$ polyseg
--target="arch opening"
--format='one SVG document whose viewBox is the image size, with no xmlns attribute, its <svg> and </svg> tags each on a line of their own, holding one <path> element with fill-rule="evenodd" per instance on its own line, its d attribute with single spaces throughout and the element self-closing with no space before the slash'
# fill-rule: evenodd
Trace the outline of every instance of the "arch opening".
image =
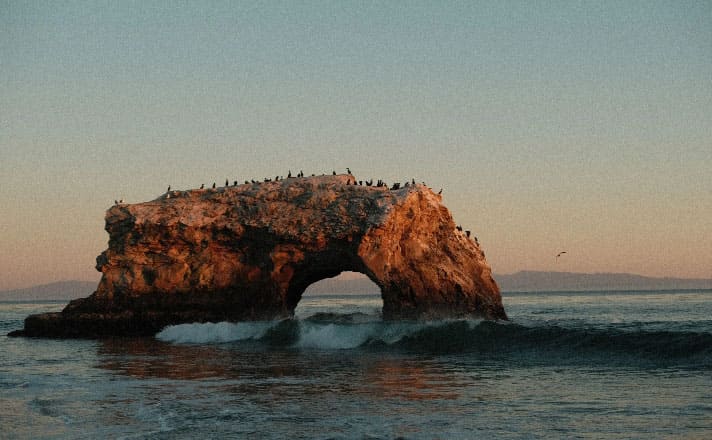
<svg viewBox="0 0 712 440">
<path fill-rule="evenodd" d="M 330 277 L 324 277 L 313 282 L 305 288 L 291 309 L 292 315 L 302 318 L 319 314 L 350 314 L 357 313 L 378 316 L 380 320 L 383 307 L 382 289 L 364 273 L 347 270 Z"/>
</svg>

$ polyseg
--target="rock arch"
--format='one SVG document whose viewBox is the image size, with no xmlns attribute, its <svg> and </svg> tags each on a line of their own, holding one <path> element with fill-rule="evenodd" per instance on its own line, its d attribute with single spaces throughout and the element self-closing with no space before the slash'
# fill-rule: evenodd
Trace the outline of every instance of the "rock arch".
<svg viewBox="0 0 712 440">
<path fill-rule="evenodd" d="M 347 175 L 287 179 L 214 189 L 175 191 L 146 203 L 114 205 L 105 215 L 110 247 L 97 258 L 97 268 L 103 275 L 96 292 L 89 297 L 73 301 L 60 313 L 31 316 L 26 320 L 24 335 L 90 336 L 156 333 L 165 325 L 187 322 L 271 319 L 291 316 L 305 288 L 314 282 L 348 270 L 364 273 L 381 289 L 386 319 L 471 316 L 492 319 L 506 319 L 497 285 L 477 241 L 457 229 L 440 196 L 423 185 L 412 185 L 396 190 L 350 184 L 354 177 Z"/>
</svg>

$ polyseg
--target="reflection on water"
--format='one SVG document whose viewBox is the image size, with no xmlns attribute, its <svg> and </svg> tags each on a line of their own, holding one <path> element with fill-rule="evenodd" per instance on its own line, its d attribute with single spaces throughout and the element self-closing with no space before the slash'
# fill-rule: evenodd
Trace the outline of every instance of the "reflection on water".
<svg viewBox="0 0 712 440">
<path fill-rule="evenodd" d="M 283 352 L 275 357 L 275 353 L 263 351 L 240 351 L 231 349 L 230 345 L 176 345 L 163 342 L 150 338 L 135 338 L 133 339 L 114 339 L 101 341 L 98 351 L 101 368 L 140 378 L 157 378 L 191 380 L 208 378 L 225 379 L 238 379 L 245 376 L 252 377 L 273 377 L 296 376 L 301 375 L 299 365 L 291 361 L 290 356 L 295 357 L 296 353 Z"/>
<path fill-rule="evenodd" d="M 130 376 L 142 378 L 195 379 L 214 377 L 225 377 L 227 373 L 222 362 L 216 354 L 217 348 L 209 346 L 173 346 L 150 338 L 140 338 L 132 339 L 125 338 L 101 341 L 98 348 L 99 360 L 99 367 Z"/>
<path fill-rule="evenodd" d="M 143 379 L 197 380 L 218 379 L 222 381 L 221 390 L 239 393 L 275 392 L 278 388 L 290 388 L 289 393 L 296 391 L 306 396 L 325 392 L 350 395 L 364 393 L 385 399 L 427 400 L 444 399 L 456 399 L 459 395 L 458 390 L 464 383 L 453 379 L 452 372 L 435 362 L 427 363 L 404 354 L 380 353 L 347 350 L 337 353 L 283 349 L 262 349 L 254 347 L 241 347 L 236 344 L 208 345 L 178 345 L 166 343 L 150 338 L 100 340 L 97 350 L 99 367 L 117 374 Z"/>
<path fill-rule="evenodd" d="M 395 398 L 411 400 L 434 400 L 438 399 L 447 400 L 457 399 L 460 395 L 458 391 L 464 384 L 453 379 L 452 373 L 436 366 L 424 366 L 425 362 L 416 362 L 406 359 L 384 359 L 375 363 L 367 369 L 365 380 L 369 385 L 369 391 L 384 398 Z"/>
</svg>

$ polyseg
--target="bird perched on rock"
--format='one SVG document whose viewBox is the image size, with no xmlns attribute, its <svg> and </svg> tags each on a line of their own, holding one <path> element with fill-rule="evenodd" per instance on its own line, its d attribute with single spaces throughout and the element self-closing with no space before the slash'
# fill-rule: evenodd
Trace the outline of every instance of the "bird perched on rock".
<svg viewBox="0 0 712 440">
<path fill-rule="evenodd" d="M 204 189 L 204 184 L 201 184 L 200 187 L 200 189 Z"/>
<path fill-rule="evenodd" d="M 212 188 L 215 189 L 216 188 L 216 184 L 215 181 L 212 185 Z"/>
<path fill-rule="evenodd" d="M 169 185 L 166 192 L 170 192 L 171 188 L 171 186 Z"/>
<path fill-rule="evenodd" d="M 350 168 L 347 167 L 347 174 L 351 175 L 352 174 Z"/>
</svg>

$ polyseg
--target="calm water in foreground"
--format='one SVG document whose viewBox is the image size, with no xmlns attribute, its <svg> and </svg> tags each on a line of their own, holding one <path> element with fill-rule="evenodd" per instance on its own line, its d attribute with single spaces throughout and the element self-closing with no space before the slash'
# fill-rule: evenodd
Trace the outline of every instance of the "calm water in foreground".
<svg viewBox="0 0 712 440">
<path fill-rule="evenodd" d="M 167 328 L 155 338 L 92 341 L 8 338 L 4 334 L 20 327 L 27 314 L 61 310 L 63 303 L 0 303 L 0 438 L 352 438 L 462 439 L 467 438 L 712 438 L 712 291 L 632 292 L 505 294 L 504 301 L 511 323 L 460 321 L 382 323 L 378 314 L 382 303 L 379 297 L 354 296 L 306 297 L 299 303 L 297 320 L 274 323 L 184 325 Z"/>
</svg>

